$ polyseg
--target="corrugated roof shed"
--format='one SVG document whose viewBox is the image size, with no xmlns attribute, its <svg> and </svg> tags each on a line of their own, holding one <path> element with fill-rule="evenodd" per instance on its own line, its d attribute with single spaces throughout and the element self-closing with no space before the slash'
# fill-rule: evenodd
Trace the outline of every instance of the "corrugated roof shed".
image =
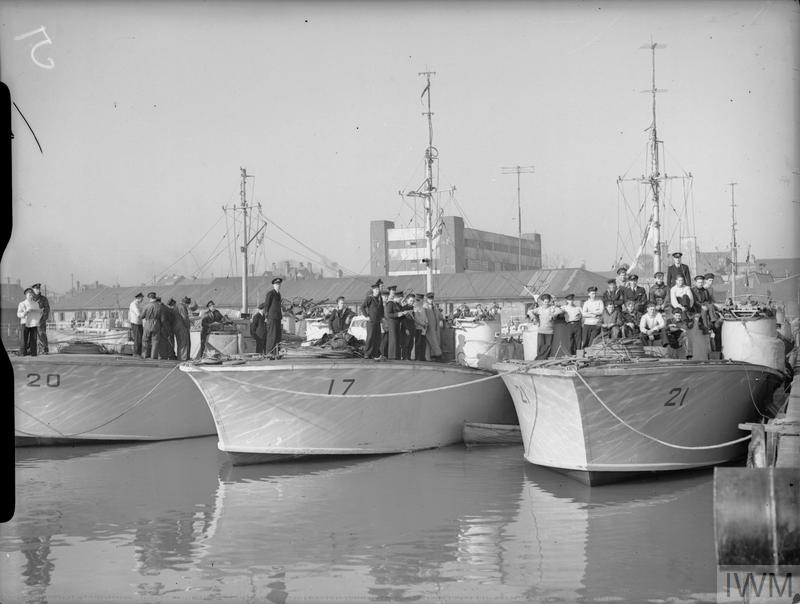
<svg viewBox="0 0 800 604">
<path fill-rule="evenodd" d="M 589 285 L 603 286 L 603 276 L 581 269 L 552 269 L 547 270 L 498 272 L 481 272 L 434 275 L 434 288 L 439 302 L 467 302 L 515 300 L 546 292 L 559 297 L 573 292 L 578 297 L 585 297 Z M 241 303 L 241 280 L 237 278 L 218 278 L 203 282 L 187 280 L 168 286 L 155 287 L 147 286 L 110 287 L 87 290 L 61 300 L 57 306 L 60 311 L 75 310 L 126 309 L 136 293 L 154 291 L 166 302 L 171 298 L 178 300 L 186 295 L 202 306 L 210 299 L 223 308 L 238 308 Z M 348 304 L 360 303 L 370 291 L 370 286 L 379 277 L 369 276 L 358 277 L 284 281 L 281 291 L 284 298 L 334 302 L 338 296 L 344 296 Z M 394 285 L 405 292 L 425 293 L 425 276 L 382 277 L 385 286 Z M 271 287 L 270 279 L 262 277 L 248 278 L 248 304 L 252 308 L 262 301 Z"/>
</svg>

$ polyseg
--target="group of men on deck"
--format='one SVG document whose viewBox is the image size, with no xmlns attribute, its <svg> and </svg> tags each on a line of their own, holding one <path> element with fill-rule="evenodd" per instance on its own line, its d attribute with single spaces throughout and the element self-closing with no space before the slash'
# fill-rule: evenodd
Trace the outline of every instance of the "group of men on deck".
<svg viewBox="0 0 800 604">
<path fill-rule="evenodd" d="M 171 298 L 165 305 L 155 292 L 149 292 L 145 302 L 145 296 L 140 292 L 135 295 L 129 306 L 128 316 L 133 344 L 133 356 L 140 356 L 145 359 L 188 360 L 190 353 L 190 332 L 192 317 L 197 307 L 189 297 L 184 297 L 178 302 Z"/>
<path fill-rule="evenodd" d="M 441 330 L 444 324 L 443 315 L 434 300 L 434 293 L 405 295 L 393 285 L 383 290 L 380 278 L 371 288 L 371 294 L 366 297 L 360 308 L 362 315 L 368 318 L 364 357 L 377 360 L 410 360 L 413 354 L 414 360 L 421 361 L 429 360 L 438 361 L 442 358 L 441 339 Z"/>
<path fill-rule="evenodd" d="M 560 307 L 553 304 L 552 296 L 546 293 L 539 296 L 538 305 L 529 311 L 529 316 L 538 324 L 537 359 L 544 359 L 554 354 L 573 355 L 579 349 L 589 347 L 599 336 L 605 340 L 639 336 L 643 344 L 669 347 L 671 352 L 683 345 L 682 335 L 693 326 L 696 319 L 700 332 L 709 336 L 712 350 L 720 350 L 720 319 L 714 306 L 713 273 L 696 276 L 692 285 L 689 267 L 682 263 L 682 253 L 674 252 L 672 265 L 668 267 L 666 283 L 662 271 L 654 273 L 654 283 L 648 291 L 638 284 L 638 275 L 627 273 L 627 267 L 619 267 L 616 278 L 608 280 L 606 291 L 598 298 L 598 287 L 592 286 L 587 289 L 588 298 L 579 308 L 574 301 L 574 294 L 568 294 Z M 568 346 L 566 350 L 553 351 L 554 323 L 563 320 L 566 324 Z"/>
</svg>

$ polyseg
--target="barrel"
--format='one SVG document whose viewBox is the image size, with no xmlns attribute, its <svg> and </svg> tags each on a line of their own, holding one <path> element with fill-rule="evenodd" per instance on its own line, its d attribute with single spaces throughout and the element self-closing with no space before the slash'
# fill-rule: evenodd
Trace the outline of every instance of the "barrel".
<svg viewBox="0 0 800 604">
<path fill-rule="evenodd" d="M 714 470 L 714 516 L 717 562 L 718 566 L 779 565 L 800 565 L 800 468 L 718 468 Z"/>
<path fill-rule="evenodd" d="M 724 358 L 766 366 L 782 371 L 785 370 L 784 345 L 777 337 L 775 317 L 757 317 L 741 319 L 724 319 L 722 327 L 722 353 Z"/>
<path fill-rule="evenodd" d="M 538 353 L 538 328 L 534 325 L 530 325 L 523 333 L 522 337 L 523 351 L 523 356 L 524 360 L 535 360 Z"/>
<path fill-rule="evenodd" d="M 463 365 L 476 368 L 491 369 L 493 364 L 497 361 L 497 335 L 500 330 L 500 322 L 496 320 L 485 321 L 481 320 L 456 321 L 454 325 L 455 335 L 455 348 L 456 360 Z"/>
</svg>

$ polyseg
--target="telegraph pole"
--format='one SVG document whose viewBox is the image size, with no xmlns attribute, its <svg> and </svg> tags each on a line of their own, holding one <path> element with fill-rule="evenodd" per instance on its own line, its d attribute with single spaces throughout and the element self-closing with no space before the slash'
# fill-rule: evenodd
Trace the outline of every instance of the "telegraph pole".
<svg viewBox="0 0 800 604">
<path fill-rule="evenodd" d="M 534 165 L 526 166 L 515 165 L 517 166 L 505 167 L 501 167 L 502 174 L 517 174 L 517 180 L 518 224 L 518 270 L 521 270 L 522 244 L 522 225 L 521 220 L 520 173 L 533 173 L 535 169 Z"/>
</svg>

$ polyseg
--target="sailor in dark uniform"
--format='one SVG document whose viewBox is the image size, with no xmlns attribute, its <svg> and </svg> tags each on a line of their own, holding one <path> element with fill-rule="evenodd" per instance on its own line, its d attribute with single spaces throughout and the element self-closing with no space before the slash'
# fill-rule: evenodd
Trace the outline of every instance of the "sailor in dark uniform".
<svg viewBox="0 0 800 604">
<path fill-rule="evenodd" d="M 41 310 L 41 316 L 38 328 L 38 341 L 41 347 L 43 355 L 49 353 L 48 341 L 46 332 L 47 324 L 50 314 L 50 307 L 48 298 L 41 293 L 41 283 L 36 283 L 31 286 L 33 293 L 33 300 L 38 303 Z"/>
<path fill-rule="evenodd" d="M 372 290 L 371 294 L 366 297 L 360 308 L 362 315 L 368 318 L 364 357 L 370 359 L 381 359 L 380 349 L 381 339 L 381 332 L 380 330 L 381 322 L 384 317 L 384 305 L 380 293 L 382 281 L 380 279 L 371 286 Z"/>
<path fill-rule="evenodd" d="M 689 267 L 681 262 L 682 255 L 681 251 L 672 253 L 673 261 L 673 266 L 668 267 L 667 276 L 667 286 L 671 289 L 675 284 L 675 279 L 678 275 L 682 275 L 684 278 L 684 284 L 687 285 L 692 284 Z"/>
<path fill-rule="evenodd" d="M 648 296 L 648 302 L 654 303 L 656 308 L 656 312 L 663 313 L 669 302 L 669 289 L 663 280 L 664 272 L 659 271 L 654 274 L 655 283 L 650 288 Z"/>
<path fill-rule="evenodd" d="M 278 347 L 282 338 L 282 334 L 281 323 L 283 314 L 282 309 L 282 300 L 280 292 L 280 288 L 282 281 L 281 277 L 276 277 L 271 282 L 273 289 L 267 292 L 264 303 L 265 324 L 267 329 L 265 349 L 268 358 L 273 359 L 278 355 Z"/>
</svg>

